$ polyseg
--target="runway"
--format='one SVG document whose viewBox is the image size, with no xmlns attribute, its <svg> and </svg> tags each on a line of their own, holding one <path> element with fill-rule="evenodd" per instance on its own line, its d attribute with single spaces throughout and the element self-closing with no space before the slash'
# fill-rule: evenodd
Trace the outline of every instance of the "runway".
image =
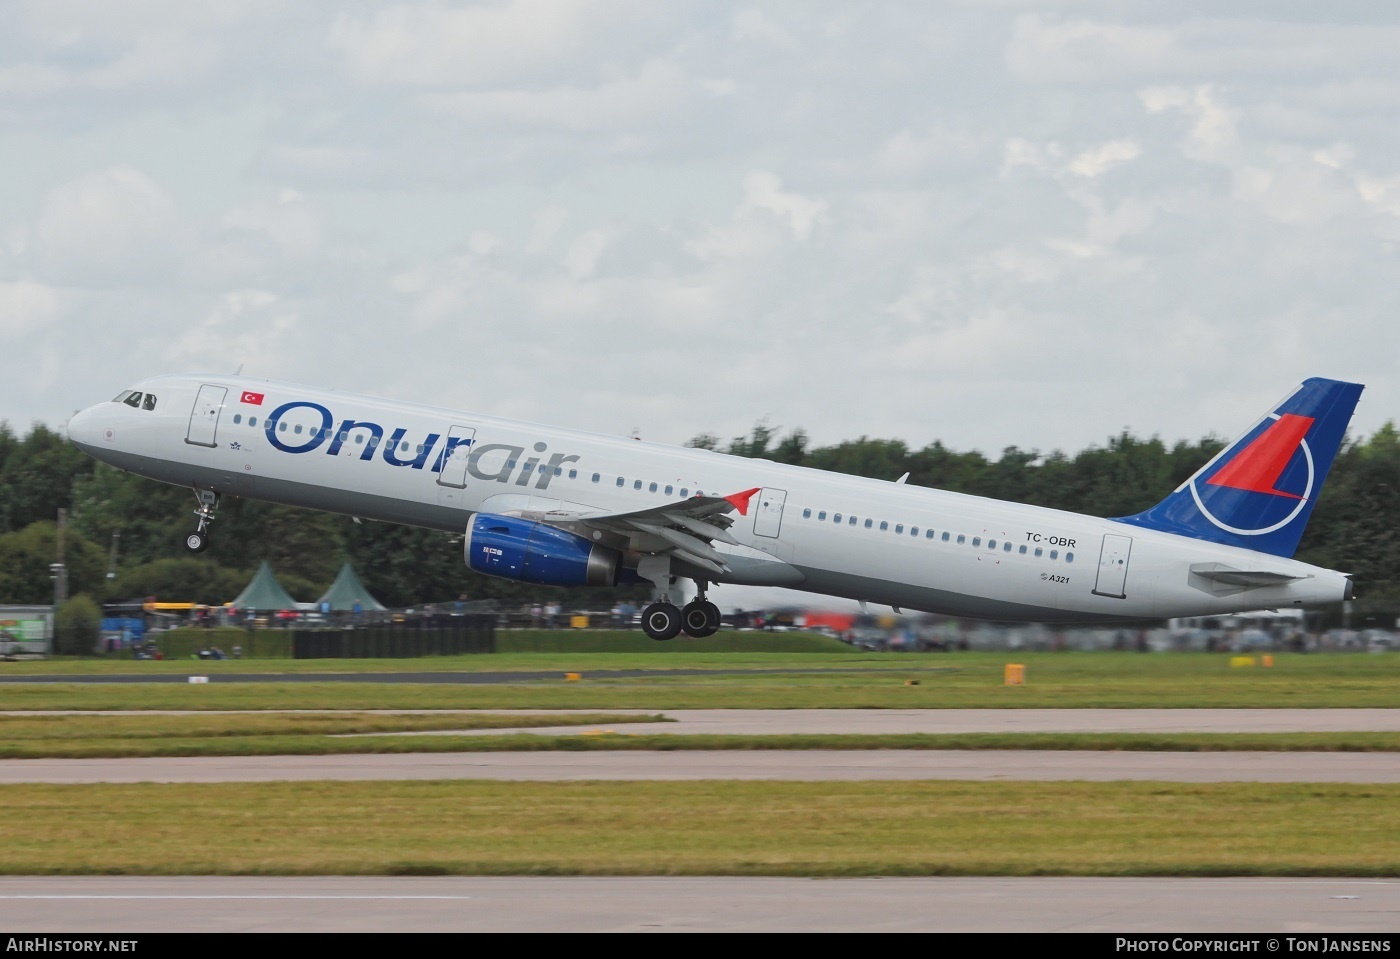
<svg viewBox="0 0 1400 959">
<path fill-rule="evenodd" d="M 247 782 L 326 780 L 342 781 L 480 779 L 511 781 L 657 780 L 686 781 L 713 779 L 788 781 L 927 780 L 1081 780 L 1090 781 L 1145 780 L 1180 782 L 1311 782 L 1400 783 L 1400 764 L 1393 753 L 1326 753 L 1246 752 L 1192 753 L 1011 750 L 776 750 L 676 751 L 608 750 L 587 752 L 555 751 L 224 757 L 0 760 L 0 784 L 26 783 Z"/>
<path fill-rule="evenodd" d="M 185 782 L 252 782 L 294 780 L 484 779 L 522 781 L 743 779 L 799 781 L 909 780 L 1115 780 L 1400 783 L 1400 763 L 1393 752 L 1213 752 L 867 749 L 863 750 L 602 750 L 164 758 L 0 760 L 0 783 Z M 571 726 L 457 731 L 481 735 L 520 733 L 597 737 L 660 734 L 786 735 L 828 733 L 1109 732 L 1189 732 L 1400 731 L 1400 710 L 1373 709 L 1281 710 L 1036 710 L 666 710 L 667 722 L 590 727 Z M 481 711 L 539 715 L 549 710 Z"/>
<path fill-rule="evenodd" d="M 937 878 L 823 879 L 747 877 L 204 877 L 0 877 L 0 925 L 14 933 L 303 932 L 1072 932 L 1114 935 L 1138 933 L 1389 934 L 1400 932 L 1400 881 L 1350 878 Z M 1122 780 L 1394 783 L 1400 780 L 1400 764 L 1393 753 L 1188 753 L 1068 751 L 834 750 L 607 751 L 0 761 L 0 783 L 181 782 L 414 779 L 582 780 L 590 779 L 956 780 Z M 1400 710 L 665 710 L 671 722 L 518 729 L 550 735 L 717 734 L 1048 732 L 1264 732 L 1400 730 Z"/>
<path fill-rule="evenodd" d="M 1266 935 L 1369 934 L 1382 939 L 1400 929 L 1400 881 L 1348 879 L 1170 878 L 919 878 L 829 879 L 729 877 L 466 877 L 435 878 L 327 877 L 0 877 L 0 925 L 11 935 L 32 932 L 126 933 L 349 932 L 1057 932 L 1106 934 L 1251 932 Z M 1269 952 L 1265 941 L 1252 951 Z"/>
</svg>

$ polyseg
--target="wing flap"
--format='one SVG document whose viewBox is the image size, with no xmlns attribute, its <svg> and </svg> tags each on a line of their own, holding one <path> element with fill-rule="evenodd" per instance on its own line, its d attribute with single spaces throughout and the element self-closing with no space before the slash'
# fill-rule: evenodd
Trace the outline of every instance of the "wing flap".
<svg viewBox="0 0 1400 959">
<path fill-rule="evenodd" d="M 743 545 L 728 531 L 735 521 L 734 512 L 746 513 L 750 497 L 759 490 L 753 489 L 725 497 L 698 495 L 685 500 L 639 510 L 616 513 L 596 513 L 557 511 L 537 515 L 541 521 L 577 532 L 592 530 L 626 538 L 630 548 L 653 555 L 667 554 L 716 576 L 731 571 L 724 555 L 711 546 L 714 541 L 736 546 Z"/>
</svg>

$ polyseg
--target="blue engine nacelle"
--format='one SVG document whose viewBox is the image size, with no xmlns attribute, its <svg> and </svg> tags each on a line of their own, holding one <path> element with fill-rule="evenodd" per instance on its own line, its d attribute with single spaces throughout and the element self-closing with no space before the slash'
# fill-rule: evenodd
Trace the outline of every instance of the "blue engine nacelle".
<svg viewBox="0 0 1400 959">
<path fill-rule="evenodd" d="M 618 550 L 592 543 L 580 536 L 545 524 L 497 514 L 478 513 L 474 515 L 465 535 L 464 555 L 467 566 L 477 572 L 509 579 L 547 585 L 572 586 L 616 586 L 622 556 Z"/>
</svg>

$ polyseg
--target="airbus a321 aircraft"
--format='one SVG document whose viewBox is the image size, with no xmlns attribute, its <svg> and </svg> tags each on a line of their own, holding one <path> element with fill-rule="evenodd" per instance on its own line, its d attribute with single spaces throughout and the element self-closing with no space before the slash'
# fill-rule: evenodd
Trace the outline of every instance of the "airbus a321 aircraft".
<svg viewBox="0 0 1400 959">
<path fill-rule="evenodd" d="M 1334 602 L 1353 596 L 1348 575 L 1291 559 L 1362 390 L 1358 384 L 1309 378 L 1161 503 L 1137 515 L 1108 519 L 693 449 L 680 448 L 240 376 L 200 374 L 156 376 L 74 415 L 66 427 L 70 440 L 93 457 L 130 472 L 194 491 L 198 524 L 185 543 L 195 553 L 205 549 L 221 495 L 238 496 L 465 534 L 465 564 L 480 573 L 539 584 L 604 586 L 650 580 L 656 599 L 643 612 L 643 629 L 653 639 L 710 635 L 719 628 L 719 610 L 705 595 L 713 583 L 778 586 L 923 611 L 1003 621 L 1079 624 L 1123 622 Z M 697 598 L 677 609 L 681 578 L 695 582 Z"/>
</svg>

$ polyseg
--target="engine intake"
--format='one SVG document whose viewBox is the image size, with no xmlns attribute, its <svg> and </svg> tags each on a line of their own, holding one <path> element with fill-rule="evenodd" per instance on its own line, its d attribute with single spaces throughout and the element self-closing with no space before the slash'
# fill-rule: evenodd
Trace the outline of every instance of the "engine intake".
<svg viewBox="0 0 1400 959">
<path fill-rule="evenodd" d="M 508 579 L 546 585 L 610 587 L 616 585 L 622 557 L 618 550 L 592 543 L 582 537 L 545 524 L 497 514 L 477 513 L 466 529 L 464 555 L 467 566 L 477 572 Z"/>
</svg>

